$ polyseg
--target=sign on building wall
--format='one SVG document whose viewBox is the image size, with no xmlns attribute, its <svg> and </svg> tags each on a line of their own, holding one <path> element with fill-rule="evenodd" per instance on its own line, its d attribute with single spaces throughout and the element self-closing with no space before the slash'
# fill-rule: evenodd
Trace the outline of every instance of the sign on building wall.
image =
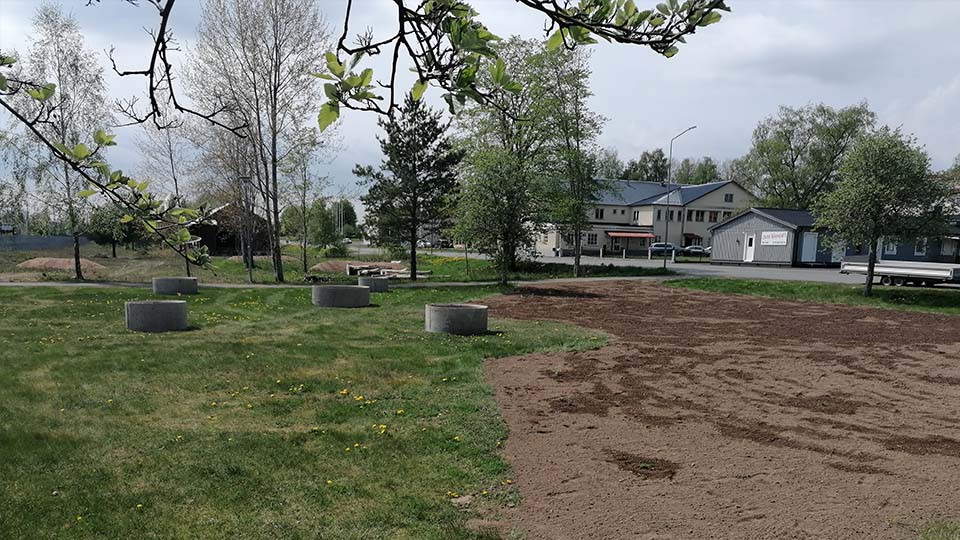
<svg viewBox="0 0 960 540">
<path fill-rule="evenodd" d="M 761 234 L 761 238 L 760 245 L 765 246 L 783 246 L 787 245 L 788 233 L 787 231 L 763 231 Z"/>
</svg>

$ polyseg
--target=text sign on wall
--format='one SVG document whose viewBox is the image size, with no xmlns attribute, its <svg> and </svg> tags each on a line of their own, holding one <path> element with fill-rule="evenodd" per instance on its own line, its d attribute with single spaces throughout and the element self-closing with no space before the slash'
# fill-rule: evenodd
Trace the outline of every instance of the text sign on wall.
<svg viewBox="0 0 960 540">
<path fill-rule="evenodd" d="M 787 231 L 765 231 L 761 233 L 761 238 L 760 245 L 767 246 L 783 246 L 787 245 L 788 233 Z"/>
</svg>

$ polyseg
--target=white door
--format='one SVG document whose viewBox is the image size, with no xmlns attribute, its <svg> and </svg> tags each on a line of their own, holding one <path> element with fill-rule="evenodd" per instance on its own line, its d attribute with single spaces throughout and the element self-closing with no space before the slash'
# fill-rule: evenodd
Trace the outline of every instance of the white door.
<svg viewBox="0 0 960 540">
<path fill-rule="evenodd" d="M 743 262 L 754 262 L 755 247 L 756 235 L 747 235 L 745 240 L 744 255 Z"/>
<path fill-rule="evenodd" d="M 816 258 L 818 243 L 818 233 L 812 232 L 805 232 L 803 235 L 803 241 L 801 257 L 801 262 L 811 263 L 816 262 Z"/>
</svg>

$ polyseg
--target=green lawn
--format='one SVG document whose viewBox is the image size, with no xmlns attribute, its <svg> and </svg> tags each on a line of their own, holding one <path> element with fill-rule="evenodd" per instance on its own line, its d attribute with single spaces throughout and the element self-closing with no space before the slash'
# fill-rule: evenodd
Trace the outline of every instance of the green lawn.
<svg viewBox="0 0 960 540">
<path fill-rule="evenodd" d="M 459 512 L 448 499 L 461 493 L 477 496 L 472 508 L 483 513 L 517 500 L 507 464 L 496 453 L 506 431 L 481 370 L 483 358 L 539 351 L 581 349 L 601 345 L 603 336 L 561 324 L 492 320 L 493 334 L 467 338 L 423 333 L 422 308 L 426 302 L 467 300 L 495 293 L 493 288 L 401 290 L 372 297 L 376 307 L 354 310 L 327 310 L 311 307 L 308 289 L 209 290 L 188 298 L 192 331 L 172 334 L 127 333 L 122 322 L 123 301 L 151 297 L 146 291 L 132 289 L 0 288 L 0 537 L 14 539 L 264 539 L 437 539 L 488 538 L 463 528 L 472 512 Z"/>
<path fill-rule="evenodd" d="M 704 278 L 692 278 L 666 281 L 666 285 L 713 292 L 744 294 L 784 299 L 882 307 L 887 308 L 950 314 L 960 314 L 960 290 L 944 288 L 874 287 L 874 297 L 863 296 L 863 285 L 850 285 L 787 281 Z"/>
<path fill-rule="evenodd" d="M 107 268 L 85 272 L 87 280 L 138 283 L 148 282 L 152 277 L 185 275 L 184 261 L 171 251 L 156 249 L 147 252 L 119 249 L 117 258 L 111 258 L 109 248 L 90 244 L 82 248 L 82 256 Z M 425 281 L 464 281 L 471 282 L 496 281 L 499 277 L 488 260 L 472 258 L 437 256 L 425 253 L 418 257 L 418 269 L 433 272 Z M 57 250 L 50 252 L 0 252 L 0 280 L 11 279 L 18 281 L 70 281 L 73 277 L 72 271 L 29 271 L 16 268 L 17 264 L 36 257 L 72 258 L 72 250 Z M 241 261 L 226 257 L 212 257 L 210 268 L 193 268 L 191 273 L 205 283 L 248 283 L 248 273 Z M 572 277 L 572 266 L 562 264 L 530 261 L 522 263 L 518 270 L 510 273 L 510 280 L 530 280 Z M 672 272 L 657 268 L 599 266 L 583 266 L 583 276 L 601 277 L 670 275 Z M 304 284 L 303 266 L 299 246 L 284 246 L 284 270 L 286 283 Z M 258 257 L 252 280 L 256 283 L 274 283 L 274 275 L 269 257 Z M 333 282 L 354 283 L 357 278 L 340 273 L 321 273 L 308 271 L 308 275 L 325 277 Z M 310 248 L 308 252 L 308 268 L 324 261 L 335 260 L 322 257 L 319 250 Z M 387 256 L 353 254 L 343 260 L 377 261 L 388 258 Z"/>
</svg>

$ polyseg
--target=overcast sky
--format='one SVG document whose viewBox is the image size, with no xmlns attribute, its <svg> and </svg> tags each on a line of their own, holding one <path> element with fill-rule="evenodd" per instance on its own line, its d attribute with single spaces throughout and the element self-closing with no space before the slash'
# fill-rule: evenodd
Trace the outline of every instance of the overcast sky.
<svg viewBox="0 0 960 540">
<path fill-rule="evenodd" d="M 820 101 L 837 108 L 865 100 L 878 115 L 879 121 L 914 133 L 929 152 L 936 168 L 945 168 L 960 151 L 960 45 L 956 28 L 960 15 L 960 0 L 727 0 L 733 11 L 719 23 L 692 35 L 678 55 L 669 60 L 638 46 L 600 44 L 593 47 L 592 108 L 609 118 L 600 142 L 617 150 L 624 161 L 644 150 L 666 146 L 671 136 L 694 123 L 698 128 L 675 143 L 674 153 L 677 158 L 709 155 L 720 161 L 740 156 L 749 149 L 752 130 L 758 121 L 775 113 L 779 105 L 799 106 Z M 151 42 L 142 28 L 156 25 L 156 12 L 147 3 L 135 8 L 120 0 L 106 0 L 87 8 L 85 0 L 58 0 L 78 17 L 89 47 L 102 52 L 114 46 L 122 68 L 140 69 L 147 59 Z M 339 128 L 344 149 L 324 170 L 339 185 L 355 191 L 355 180 L 350 171 L 355 163 L 379 163 L 375 115 L 347 111 Z M 473 4 L 491 31 L 502 36 L 543 37 L 543 18 L 510 0 L 473 0 Z M 0 50 L 22 49 L 38 0 L 0 0 Z M 357 32 L 371 25 L 377 35 L 387 35 L 395 29 L 393 0 L 357 0 L 358 19 L 351 26 Z M 180 0 L 171 28 L 188 49 L 198 24 L 199 0 Z M 134 170 L 137 159 L 130 129 L 119 132 L 119 149 L 109 157 L 116 166 Z M 107 84 L 115 98 L 143 94 L 144 80 L 107 74 Z M 332 27 L 338 32 L 343 23 L 342 0 L 318 0 Z M 382 59 L 371 66 L 383 74 L 387 64 Z M 439 91 L 431 90 L 428 99 L 437 104 Z M 655 4 L 654 0 L 637 0 L 638 5 Z"/>
</svg>

